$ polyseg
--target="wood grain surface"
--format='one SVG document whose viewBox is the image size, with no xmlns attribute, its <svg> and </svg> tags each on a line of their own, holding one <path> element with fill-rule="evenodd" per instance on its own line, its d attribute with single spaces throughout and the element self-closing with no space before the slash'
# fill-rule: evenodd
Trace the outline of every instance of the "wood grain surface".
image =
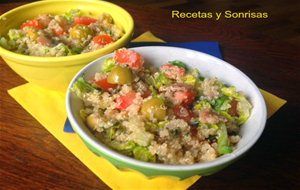
<svg viewBox="0 0 300 190">
<path fill-rule="evenodd" d="M 225 60 L 237 67 L 245 73 L 260 87 L 287 100 L 287 104 L 268 120 L 264 133 L 251 150 L 242 158 L 224 170 L 211 176 L 204 177 L 189 188 L 192 189 L 224 189 L 300 189 L 299 149 L 300 115 L 299 91 L 300 83 L 300 46 L 299 5 L 298 1 L 275 1 L 261 2 L 256 0 L 249 3 L 232 0 L 227 2 L 195 1 L 189 1 L 185 5 L 168 6 L 163 9 L 152 6 L 138 6 L 128 2 L 115 1 L 131 13 L 135 22 L 135 37 L 148 30 L 164 40 L 172 42 L 199 41 L 216 41 L 220 42 Z M 62 190 L 81 189 L 87 190 L 110 189 L 76 158 L 40 124 L 7 94 L 7 90 L 26 82 L 10 69 L 4 61 L 0 59 L 0 188 L 5 190 L 34 189 L 58 189 Z M 171 19 L 171 10 L 193 11 L 191 10 L 216 11 L 230 10 L 235 11 L 267 11 L 271 16 L 267 19 L 222 19 L 218 21 L 205 19 Z M 0 7 L 0 14 L 21 5 L 26 2 L 1 2 Z"/>
</svg>

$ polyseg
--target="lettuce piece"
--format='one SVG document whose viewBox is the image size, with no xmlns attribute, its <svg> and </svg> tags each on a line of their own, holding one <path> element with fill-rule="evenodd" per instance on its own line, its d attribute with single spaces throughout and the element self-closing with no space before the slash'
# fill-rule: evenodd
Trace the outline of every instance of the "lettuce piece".
<svg viewBox="0 0 300 190">
<path fill-rule="evenodd" d="M 228 121 L 234 121 L 235 117 L 232 117 L 229 113 L 228 115 L 227 111 L 220 111 L 220 113 L 219 111 L 220 115 L 224 116 Z"/>
<path fill-rule="evenodd" d="M 65 13 L 64 16 L 67 20 L 69 23 L 73 22 L 73 21 L 76 16 L 80 16 L 81 15 L 81 11 L 78 9 L 71 9 L 70 11 Z"/>
<path fill-rule="evenodd" d="M 21 38 L 22 38 L 22 33 L 18 30 L 14 29 L 10 29 L 8 33 L 8 36 L 10 40 L 17 40 Z"/>
<path fill-rule="evenodd" d="M 157 89 L 159 89 L 161 86 L 171 84 L 171 80 L 166 77 L 164 73 L 160 72 L 159 71 L 158 75 L 157 75 L 153 77 L 151 77 L 151 82 L 153 86 Z"/>
<path fill-rule="evenodd" d="M 229 97 L 228 96 L 224 96 L 224 95 L 222 96 L 216 100 L 215 101 L 214 105 L 214 109 L 219 112 L 220 111 L 226 111 L 231 107 L 230 103 L 231 101 Z"/>
<path fill-rule="evenodd" d="M 81 47 L 74 47 L 71 49 L 73 55 L 74 54 L 80 54 L 83 50 L 83 48 Z"/>
<path fill-rule="evenodd" d="M 217 133 L 218 134 L 217 143 L 218 144 L 217 148 L 217 152 L 221 155 L 231 153 L 233 151 L 229 143 L 228 137 L 227 130 L 226 126 L 223 124 L 221 124 L 219 129 Z"/>
<path fill-rule="evenodd" d="M 134 133 L 135 133 L 133 141 L 139 145 L 144 146 L 145 146 L 149 145 L 151 141 L 154 137 L 152 133 L 147 132 L 145 129 L 137 129 L 139 130 L 135 130 Z"/>
<path fill-rule="evenodd" d="M 98 91 L 99 90 L 93 87 L 93 86 L 84 79 L 84 76 L 80 76 L 82 77 L 79 77 L 73 85 L 71 89 L 78 97 L 82 99 L 84 93 L 86 93 L 96 90 Z"/>
<path fill-rule="evenodd" d="M 135 159 L 141 160 L 147 162 L 156 162 L 156 156 L 150 153 L 150 151 L 145 147 L 140 146 L 136 146 L 133 150 L 133 155 Z"/>
<path fill-rule="evenodd" d="M 150 85 L 149 89 L 150 89 L 152 96 L 156 96 L 158 93 L 154 86 Z"/>
<path fill-rule="evenodd" d="M 185 75 L 184 79 L 184 83 L 189 85 L 194 86 L 196 84 L 197 80 L 198 79 L 191 74 L 186 74 L 188 75 Z"/>
<path fill-rule="evenodd" d="M 190 70 L 190 74 L 194 76 L 195 78 L 199 79 L 200 75 L 200 71 L 196 68 Z"/>
<path fill-rule="evenodd" d="M 79 113 L 80 117 L 84 120 L 82 121 L 86 121 L 86 119 L 88 115 L 85 109 L 80 109 Z"/>
<path fill-rule="evenodd" d="M 110 142 L 106 142 L 108 146 L 109 146 L 114 149 L 126 155 L 131 156 L 132 156 L 133 152 L 133 150 L 136 146 L 136 144 L 134 142 L 130 141 L 126 143 L 122 143 L 115 141 L 108 141 Z"/>
<path fill-rule="evenodd" d="M 17 45 L 15 41 L 13 40 L 9 40 L 4 37 L 1 37 L 0 40 L 0 46 L 1 46 L 8 50 L 12 50 L 16 48 Z"/>
<path fill-rule="evenodd" d="M 223 94 L 227 95 L 227 96 L 235 98 L 238 102 L 237 107 L 237 111 L 239 116 L 237 119 L 237 123 L 240 125 L 246 122 L 250 115 L 251 109 L 252 109 L 252 105 L 250 103 L 243 94 L 236 91 L 235 87 L 223 87 L 221 90 Z"/>
<path fill-rule="evenodd" d="M 249 117 L 251 112 L 252 106 L 249 101 L 245 98 L 244 98 L 240 100 L 239 99 L 237 106 L 237 110 L 239 117 L 237 120 L 237 123 L 240 125 L 246 122 Z"/>
<path fill-rule="evenodd" d="M 184 62 L 177 60 L 173 60 L 175 61 L 169 61 L 170 64 L 183 68 L 186 70 L 188 69 L 186 64 Z"/>
<path fill-rule="evenodd" d="M 112 58 L 108 58 L 104 60 L 102 66 L 101 65 L 101 70 L 106 73 L 111 71 L 116 65 L 116 63 L 114 59 Z"/>
<path fill-rule="evenodd" d="M 120 126 L 120 124 L 116 123 L 116 124 L 111 127 L 110 126 L 107 130 L 106 128 L 106 133 L 107 137 L 111 140 L 114 139 L 117 131 Z"/>
<path fill-rule="evenodd" d="M 57 52 L 61 52 L 65 54 L 66 55 L 73 55 L 74 53 L 69 47 L 62 43 L 60 43 L 54 47 L 53 48 L 54 51 Z M 52 51 L 51 49 L 50 51 Z"/>
<path fill-rule="evenodd" d="M 202 101 L 198 101 L 194 106 L 194 109 L 197 110 L 206 109 L 207 108 L 211 108 L 211 107 L 210 103 L 206 100 L 200 100 Z"/>
<path fill-rule="evenodd" d="M 160 128 L 164 128 L 165 126 L 168 122 L 169 121 L 160 121 L 158 124 L 159 129 Z"/>
<path fill-rule="evenodd" d="M 245 99 L 245 96 L 238 92 L 237 92 L 235 87 L 231 86 L 229 87 L 223 87 L 221 88 L 221 92 L 225 95 L 229 97 L 232 97 L 238 100 Z"/>
</svg>

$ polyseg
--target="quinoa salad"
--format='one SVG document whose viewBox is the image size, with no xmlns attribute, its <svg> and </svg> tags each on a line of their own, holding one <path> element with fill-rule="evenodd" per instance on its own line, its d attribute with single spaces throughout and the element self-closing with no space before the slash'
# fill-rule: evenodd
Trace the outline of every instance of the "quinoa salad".
<svg viewBox="0 0 300 190">
<path fill-rule="evenodd" d="M 21 24 L 19 28 L 9 30 L 6 36 L 0 36 L 0 45 L 6 49 L 17 53 L 34 56 L 43 56 L 52 57 L 73 55 L 90 52 L 100 49 L 118 40 L 124 34 L 123 29 L 115 24 L 110 14 L 102 13 L 97 19 L 89 16 L 84 16 L 80 10 L 76 9 L 73 9 L 68 12 L 61 15 L 45 14 L 38 15 L 38 16 Z"/>
<path fill-rule="evenodd" d="M 174 165 L 179 164 L 185 165 L 214 160 L 220 156 L 230 153 L 234 150 L 241 137 L 239 133 L 241 125 L 246 122 L 251 113 L 252 105 L 243 93 L 238 91 L 232 86 L 227 85 L 213 76 L 204 78 L 198 69 L 188 67 L 188 63 L 184 63 L 179 60 L 171 60 L 158 68 L 143 60 L 143 56 L 134 50 L 122 48 L 115 51 L 113 56 L 104 60 L 101 64 L 101 69 L 91 78 L 87 78 L 83 75 L 74 82 L 71 90 L 83 101 L 84 107 L 78 113 L 92 133 L 104 144 L 120 153 L 142 161 Z"/>
</svg>

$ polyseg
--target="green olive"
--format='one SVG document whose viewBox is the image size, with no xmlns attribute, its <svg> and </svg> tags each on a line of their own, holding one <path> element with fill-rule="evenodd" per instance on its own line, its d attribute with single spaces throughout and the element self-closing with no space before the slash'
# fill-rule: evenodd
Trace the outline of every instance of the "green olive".
<svg viewBox="0 0 300 190">
<path fill-rule="evenodd" d="M 119 66 L 117 65 L 112 69 L 107 78 L 107 81 L 112 84 L 128 84 L 132 82 L 133 82 L 133 75 L 130 69 L 126 67 Z"/>
<path fill-rule="evenodd" d="M 161 121 L 162 120 L 164 120 L 166 116 L 166 109 L 163 100 L 157 97 L 154 97 L 150 99 L 143 103 L 141 110 L 141 113 L 149 119 L 152 120 L 152 118 L 154 118 Z"/>
<path fill-rule="evenodd" d="M 88 116 L 87 115 L 86 122 L 89 128 L 90 127 L 91 129 L 95 129 L 97 126 L 97 120 L 98 120 L 96 116 L 97 115 L 92 114 Z"/>
<path fill-rule="evenodd" d="M 88 26 L 82 25 L 76 25 L 70 29 L 70 37 L 73 39 L 82 40 L 80 41 L 86 40 L 86 39 L 88 36 L 93 34 L 93 32 Z"/>
</svg>

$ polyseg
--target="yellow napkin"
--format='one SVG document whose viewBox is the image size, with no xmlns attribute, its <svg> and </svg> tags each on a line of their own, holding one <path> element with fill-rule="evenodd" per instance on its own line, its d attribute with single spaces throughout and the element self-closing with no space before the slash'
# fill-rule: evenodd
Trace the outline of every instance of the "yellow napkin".
<svg viewBox="0 0 300 190">
<path fill-rule="evenodd" d="M 172 189 L 179 190 L 186 189 L 198 180 L 201 176 L 194 176 L 180 181 L 178 178 L 167 176 L 161 176 L 150 178 L 148 178 L 139 172 L 131 170 L 119 170 L 102 157 L 99 157 L 92 153 L 83 143 L 76 133 L 67 133 L 63 132 L 63 127 L 66 119 L 65 102 L 65 95 L 57 92 L 41 88 L 33 84 L 28 83 L 14 88 L 7 92 L 36 119 L 54 136 L 69 150 L 105 183 L 113 189 L 158 189 L 156 190 Z M 268 108 L 268 116 L 270 116 L 280 108 L 286 101 L 275 96 L 267 92 L 262 90 L 262 93 L 266 101 Z M 163 40 L 157 38 L 150 32 L 146 32 L 134 41 L 158 41 L 162 42 Z"/>
</svg>

